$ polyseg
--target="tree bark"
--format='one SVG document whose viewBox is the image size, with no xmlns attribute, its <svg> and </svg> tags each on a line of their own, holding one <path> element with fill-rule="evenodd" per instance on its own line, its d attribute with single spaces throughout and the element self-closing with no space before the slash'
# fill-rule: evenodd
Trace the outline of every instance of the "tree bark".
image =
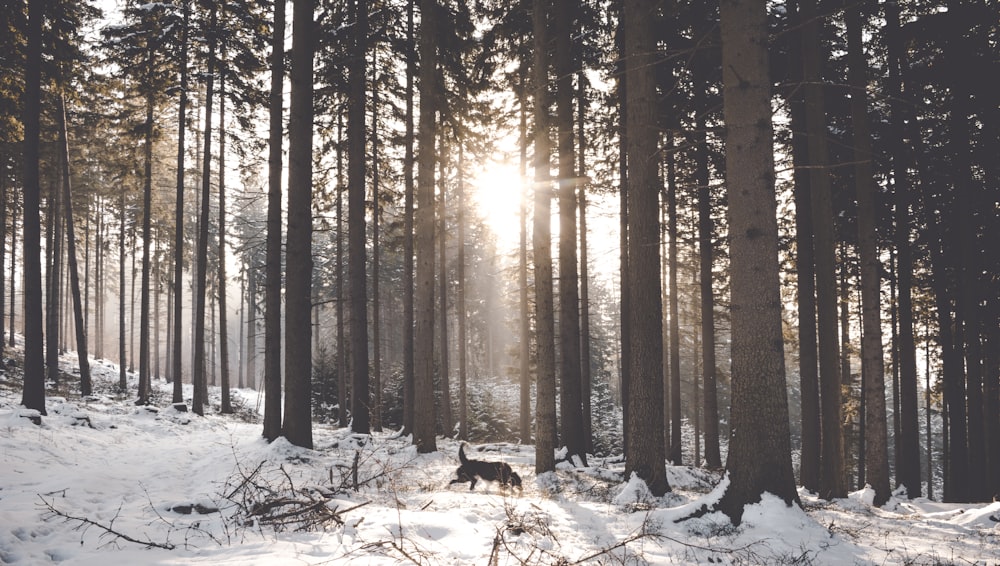
<svg viewBox="0 0 1000 566">
<path fill-rule="evenodd" d="M 867 63 L 862 45 L 862 21 L 859 6 L 847 6 L 846 14 L 852 121 L 854 135 L 855 177 L 858 206 L 858 236 L 860 257 L 863 325 L 862 348 L 865 411 L 864 420 L 864 467 L 866 479 L 875 491 L 874 505 L 881 506 L 891 497 L 888 456 L 888 438 L 881 322 L 881 263 L 878 258 L 876 234 L 876 208 L 873 166 L 874 157 L 867 111 Z"/>
<path fill-rule="evenodd" d="M 86 332 L 83 312 L 73 216 L 72 196 L 69 161 L 69 151 L 64 93 L 60 91 L 58 113 L 60 133 L 63 171 L 62 172 L 63 181 L 62 186 L 66 225 L 68 264 L 74 313 L 76 341 L 79 363 L 81 396 L 86 397 L 92 394 L 92 383 L 90 374 Z"/>
<path fill-rule="evenodd" d="M 311 327 L 313 262 L 312 255 L 312 138 L 313 126 L 314 0 L 294 0 L 289 132 L 288 205 L 288 220 L 286 278 L 285 402 L 281 433 L 292 444 L 306 448 L 313 448 L 311 408 L 312 353 Z"/>
<path fill-rule="evenodd" d="M 626 77 L 628 87 L 627 112 L 629 177 L 628 182 L 628 219 L 629 293 L 632 303 L 628 323 L 631 333 L 631 347 L 628 353 L 631 376 L 629 400 L 626 477 L 634 473 L 645 481 L 653 495 L 659 496 L 671 490 L 666 474 L 663 439 L 662 352 L 662 314 L 659 242 L 660 232 L 658 195 L 660 191 L 658 133 L 652 126 L 657 120 L 655 84 L 656 44 L 653 26 L 656 2 L 649 0 L 626 0 L 624 6 Z"/>
<path fill-rule="evenodd" d="M 726 128 L 726 175 L 729 204 L 732 312 L 732 397 L 730 449 L 727 464 L 730 484 L 718 506 L 737 524 L 741 522 L 744 506 L 759 501 L 765 491 L 782 498 L 789 505 L 798 500 L 792 468 L 783 349 L 773 157 L 766 9 L 764 0 L 745 1 L 725 0 L 721 4 L 721 22 L 724 113 Z"/>
<path fill-rule="evenodd" d="M 533 0 L 532 22 L 534 33 L 534 117 L 535 127 L 534 150 L 534 201 L 532 241 L 533 245 L 535 280 L 536 368 L 536 459 L 535 474 L 555 471 L 554 451 L 556 440 L 555 341 L 550 217 L 552 192 L 550 166 L 548 78 L 548 18 L 552 7 L 548 0 Z"/>
<path fill-rule="evenodd" d="M 226 99 L 225 82 L 226 68 L 220 64 L 219 150 L 218 207 L 218 265 L 217 269 L 218 281 L 219 338 L 221 402 L 221 413 L 226 414 L 233 413 L 230 395 L 230 376 L 226 289 L 227 284 L 226 269 L 227 260 L 226 255 L 226 172 L 225 167 L 226 145 L 225 103 Z M 224 46 L 222 60 L 225 61 Z"/>
<path fill-rule="evenodd" d="M 906 129 L 901 83 L 906 63 L 899 26 L 899 4 L 886 1 L 886 37 L 889 55 L 889 96 L 893 135 L 891 142 L 893 150 L 893 170 L 895 190 L 894 243 L 898 257 L 896 270 L 898 290 L 898 350 L 900 433 L 896 440 L 897 463 L 896 472 L 897 483 L 906 487 L 907 494 L 911 499 L 921 496 L 922 487 L 919 470 L 919 434 L 917 404 L 916 350 L 914 336 L 914 320 L 912 300 L 912 284 L 913 264 L 911 244 L 911 190 L 909 175 L 912 159 L 904 139 Z"/>
<path fill-rule="evenodd" d="M 414 337 L 414 377 L 413 442 L 420 453 L 436 452 L 435 410 L 433 369 L 434 289 L 434 209 L 435 143 L 437 135 L 436 110 L 437 101 L 436 72 L 437 67 L 436 14 L 438 7 L 435 0 L 420 0 L 421 24 L 419 43 L 420 78 L 419 141 L 417 160 L 418 174 L 417 181 L 414 226 L 416 265 L 414 299 L 415 332 Z"/>
<path fill-rule="evenodd" d="M 27 45 L 25 67 L 25 83 L 22 101 L 24 134 L 24 172 L 23 176 L 24 196 L 22 255 L 24 274 L 24 338 L 25 346 L 24 379 L 21 404 L 27 408 L 36 410 L 46 416 L 43 334 L 41 260 L 40 189 L 39 173 L 41 68 L 42 60 L 42 24 L 44 4 L 40 2 L 28 3 Z M 13 323 L 11 327 L 13 345 Z"/>
<path fill-rule="evenodd" d="M 841 376 L 839 362 L 837 307 L 837 288 L 831 188 L 827 165 L 827 132 L 823 88 L 821 81 L 822 56 L 820 52 L 820 29 L 815 0 L 803 0 L 801 4 L 803 28 L 802 40 L 804 89 L 806 101 L 806 123 L 808 134 L 808 162 L 810 170 L 811 214 L 814 233 L 814 243 L 818 331 L 822 441 L 821 445 L 820 496 L 826 499 L 847 497 L 842 430 Z"/>
<path fill-rule="evenodd" d="M 187 63 L 190 10 L 190 1 L 183 0 L 183 20 L 181 34 L 180 83 L 179 92 L 176 172 L 175 229 L 173 251 L 174 271 L 172 289 L 173 319 L 171 369 L 173 383 L 172 396 L 172 403 L 180 403 L 184 402 L 182 381 L 183 339 L 182 313 L 183 309 L 182 301 L 184 253 L 183 254 L 184 230 L 185 153 L 185 137 L 187 128 L 186 119 L 188 100 L 188 72 Z M 101 351 L 99 342 L 97 352 L 100 357 Z M 102 333 L 99 324 L 98 337 Z M 99 286 L 103 278 L 98 277 Z M 100 315 L 99 321 L 104 318 Z"/>
<path fill-rule="evenodd" d="M 196 284 L 194 314 L 193 359 L 192 381 L 193 385 L 192 410 L 195 414 L 204 415 L 204 407 L 209 403 L 207 394 L 206 343 L 206 308 L 208 273 L 208 249 L 211 183 L 212 132 L 211 123 L 213 113 L 214 81 L 217 38 L 217 7 L 214 3 L 211 7 L 210 22 L 208 32 L 209 46 L 207 71 L 203 154 L 202 163 L 202 179 L 199 230 L 196 255 Z"/>
<path fill-rule="evenodd" d="M 348 105 L 348 247 L 350 307 L 350 347 L 352 383 L 351 428 L 354 433 L 369 434 L 371 430 L 371 409 L 369 377 L 367 273 L 365 185 L 366 181 L 366 128 L 365 119 L 366 97 L 366 53 L 368 18 L 368 4 L 361 0 L 353 0 L 355 29 L 352 35 L 352 54 L 348 71 L 348 78 L 351 94 Z"/>
<path fill-rule="evenodd" d="M 274 3 L 274 10 L 270 60 L 271 74 L 269 102 L 268 202 L 265 270 L 264 347 L 264 421 L 262 435 L 271 442 L 281 435 L 282 387 L 281 362 L 282 338 L 281 319 L 282 259 L 282 178 L 283 158 L 282 153 L 283 131 L 283 85 L 285 70 L 284 45 L 286 23 L 285 2 L 280 0 Z"/>
</svg>

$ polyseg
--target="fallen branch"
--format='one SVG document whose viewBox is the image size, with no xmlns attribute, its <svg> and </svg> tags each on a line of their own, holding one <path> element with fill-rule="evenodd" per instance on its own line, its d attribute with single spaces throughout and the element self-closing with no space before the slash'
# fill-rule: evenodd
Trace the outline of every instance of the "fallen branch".
<svg viewBox="0 0 1000 566">
<path fill-rule="evenodd" d="M 119 507 L 113 519 L 107 524 L 103 524 L 88 518 L 71 515 L 55 507 L 52 503 L 41 496 L 38 496 L 47 510 L 54 515 L 62 518 L 66 520 L 81 523 L 77 528 L 83 527 L 84 531 L 92 527 L 96 527 L 105 533 L 101 536 L 108 535 L 113 536 L 115 540 L 123 540 L 135 544 L 141 545 L 147 548 L 159 548 L 169 550 L 173 550 L 176 546 L 168 542 L 158 542 L 147 539 L 139 539 L 122 532 L 114 528 L 114 523 L 121 511 L 121 504 Z"/>
</svg>

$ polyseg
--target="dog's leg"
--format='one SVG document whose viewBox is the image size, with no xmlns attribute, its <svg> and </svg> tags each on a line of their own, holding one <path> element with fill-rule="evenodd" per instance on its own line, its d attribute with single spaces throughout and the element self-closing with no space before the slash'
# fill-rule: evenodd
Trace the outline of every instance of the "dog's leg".
<svg viewBox="0 0 1000 566">
<path fill-rule="evenodd" d="M 476 477 L 472 477 L 471 479 L 470 486 L 470 490 L 471 492 L 474 488 L 478 480 Z"/>
</svg>

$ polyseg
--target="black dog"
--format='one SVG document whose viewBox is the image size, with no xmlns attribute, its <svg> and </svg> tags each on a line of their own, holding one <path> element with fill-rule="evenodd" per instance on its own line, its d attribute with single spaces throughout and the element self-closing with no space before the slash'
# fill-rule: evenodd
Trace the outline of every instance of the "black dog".
<svg viewBox="0 0 1000 566">
<path fill-rule="evenodd" d="M 451 480 L 450 484 L 470 482 L 470 491 L 474 489 L 478 479 L 493 482 L 497 481 L 503 486 L 516 488 L 523 492 L 522 480 L 518 474 L 512 470 L 511 466 L 503 462 L 490 462 L 470 459 L 464 454 L 464 443 L 460 446 L 459 457 L 461 464 L 456 471 L 457 479 Z"/>
</svg>

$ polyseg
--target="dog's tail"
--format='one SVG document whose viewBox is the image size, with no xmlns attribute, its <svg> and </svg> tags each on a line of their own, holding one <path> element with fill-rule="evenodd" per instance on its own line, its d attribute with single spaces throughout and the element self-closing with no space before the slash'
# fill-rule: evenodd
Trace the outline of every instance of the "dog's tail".
<svg viewBox="0 0 1000 566">
<path fill-rule="evenodd" d="M 461 464 L 464 465 L 468 463 L 468 459 L 465 454 L 464 449 L 465 443 L 460 444 L 459 455 L 459 459 Z"/>
</svg>

